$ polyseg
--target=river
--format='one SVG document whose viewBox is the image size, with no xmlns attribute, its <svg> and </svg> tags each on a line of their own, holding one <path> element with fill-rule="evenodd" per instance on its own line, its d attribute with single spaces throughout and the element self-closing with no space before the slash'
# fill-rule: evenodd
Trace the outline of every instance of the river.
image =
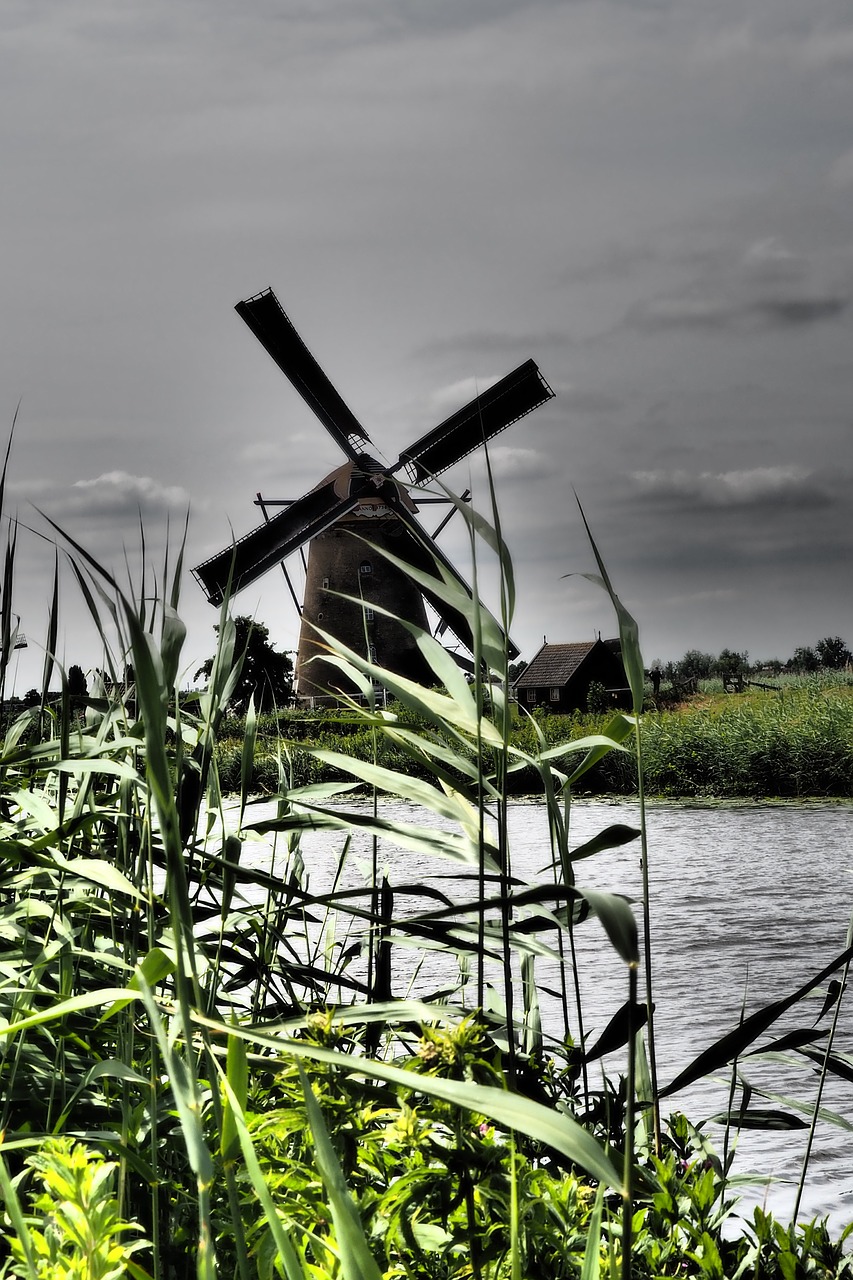
<svg viewBox="0 0 853 1280">
<path fill-rule="evenodd" d="M 718 805 L 652 804 L 647 808 L 653 981 L 659 1082 L 664 1085 L 719 1036 L 737 1026 L 741 1016 L 793 991 L 844 949 L 853 903 L 853 808 L 843 804 Z M 822 1104 L 842 1115 L 851 1130 L 819 1123 L 800 1216 L 828 1215 L 835 1230 L 853 1218 L 853 1084 L 832 1079 Z M 805 1131 L 741 1134 L 735 1170 L 774 1176 L 772 1185 L 746 1191 L 746 1203 L 763 1203 L 787 1220 L 791 1212 L 806 1139 Z M 594 919 L 578 930 L 580 976 L 589 1045 L 626 997 L 626 971 Z M 551 853 L 544 805 L 535 801 L 516 801 L 509 808 L 509 835 L 514 875 L 532 883 L 545 881 Z M 576 864 L 580 887 L 611 890 L 635 900 L 638 919 L 642 894 L 639 841 L 595 855 Z M 453 980 L 457 970 L 454 960 L 435 951 L 419 958 L 400 947 L 393 968 L 396 995 L 421 993 Z M 570 846 L 577 847 L 612 823 L 639 824 L 636 803 L 579 800 L 572 807 Z M 741 1064 L 751 1083 L 811 1105 L 817 1088 L 814 1070 L 753 1062 Z M 378 855 L 393 884 L 427 883 L 454 870 L 455 865 L 385 846 Z M 663 1111 L 682 1110 L 697 1123 L 726 1107 L 729 1082 L 702 1082 L 666 1101 Z M 342 839 L 323 832 L 302 845 L 312 890 L 328 887 Z M 545 1032 L 560 1035 L 559 1003 L 545 993 L 558 985 L 555 965 L 544 956 L 535 961 Z M 344 873 L 344 885 L 366 882 L 369 842 L 355 843 Z M 780 1031 L 813 1024 L 823 999 L 816 995 L 779 1023 Z M 439 825 L 431 814 L 391 801 L 381 812 L 400 821 Z M 853 1052 L 853 1014 L 848 1003 L 842 1006 L 836 1049 Z M 270 851 L 257 845 L 243 853 L 256 865 L 267 865 Z M 617 1073 L 624 1064 L 618 1055 L 604 1061 L 609 1075 Z M 395 901 L 395 914 L 416 910 L 416 902 Z M 712 1123 L 708 1130 L 721 1148 L 724 1129 Z M 253 806 L 250 821 L 273 814 Z M 780 1105 L 755 1097 L 754 1106 Z"/>
</svg>

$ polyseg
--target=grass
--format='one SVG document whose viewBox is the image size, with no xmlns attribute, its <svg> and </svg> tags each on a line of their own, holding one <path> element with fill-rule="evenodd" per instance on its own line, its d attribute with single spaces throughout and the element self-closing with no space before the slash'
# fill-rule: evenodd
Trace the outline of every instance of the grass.
<svg viewBox="0 0 853 1280">
<path fill-rule="evenodd" d="M 842 1244 L 820 1224 L 783 1226 L 759 1211 L 732 1234 L 730 1166 L 683 1117 L 658 1120 L 659 1101 L 676 1095 L 684 1080 L 658 1086 L 650 1017 L 654 903 L 645 894 L 643 954 L 632 907 L 620 896 L 583 887 L 584 860 L 644 834 L 612 826 L 579 848 L 572 837 L 572 794 L 609 761 L 652 756 L 650 738 L 629 715 L 555 740 L 533 719 L 517 737 L 502 689 L 507 659 L 497 626 L 477 609 L 479 677 L 470 687 L 431 636 L 417 638 L 435 673 L 435 690 L 414 685 L 337 646 L 337 659 L 365 689 L 369 704 L 348 716 L 349 737 L 305 750 L 316 772 L 303 777 L 297 749 L 282 736 L 265 737 L 250 711 L 240 743 L 231 738 L 227 707 L 241 664 L 225 611 L 208 688 L 199 695 L 181 692 L 180 555 L 154 575 L 156 605 L 137 603 L 79 546 L 70 545 L 78 583 L 104 639 L 114 624 L 121 638 L 107 665 L 137 675 L 132 699 L 93 699 L 79 718 L 65 695 L 51 710 L 33 707 L 5 728 L 0 759 L 0 1171 L 6 1245 L 0 1275 L 171 1280 L 186 1277 L 502 1280 L 526 1277 L 843 1275 Z M 460 903 L 439 884 L 402 885 L 374 864 L 363 889 L 312 891 L 303 840 L 318 829 L 334 834 L 343 868 L 355 833 L 444 858 L 473 891 Z M 607 1033 L 626 1052 L 626 1077 L 597 1083 L 595 1050 L 585 1033 L 574 940 L 597 917 L 624 969 L 624 1000 Z M 526 885 L 514 873 L 505 802 L 515 781 L 532 777 L 542 792 L 553 854 L 553 879 Z M 793 991 L 705 1049 L 684 1078 L 733 1069 L 742 1053 L 767 1044 L 777 1019 L 845 969 L 849 946 Z M 400 947 L 443 950 L 458 957 L 459 980 L 418 1000 L 390 999 L 389 974 Z M 535 961 L 543 954 L 560 962 L 562 1023 L 546 1042 L 539 1020 Z M 847 1079 L 853 1065 L 811 1019 L 786 1050 Z M 470 537 L 498 554 L 504 577 L 504 623 L 512 610 L 511 565 L 497 526 L 469 514 Z M 276 813 L 260 822 L 251 801 L 259 743 Z M 272 844 L 270 865 L 258 870 L 244 851 L 259 834 Z M 634 669 L 642 668 L 633 624 L 613 597 Z M 390 817 L 384 798 L 405 798 L 423 815 L 415 822 Z M 730 1127 L 763 1122 L 744 1098 L 731 1108 Z M 377 683 L 393 695 L 394 711 L 370 701 Z M 404 916 L 394 905 L 402 889 L 417 902 Z M 368 788 L 375 802 L 350 806 L 352 791 Z M 15 586 L 8 558 L 4 593 Z"/>
</svg>

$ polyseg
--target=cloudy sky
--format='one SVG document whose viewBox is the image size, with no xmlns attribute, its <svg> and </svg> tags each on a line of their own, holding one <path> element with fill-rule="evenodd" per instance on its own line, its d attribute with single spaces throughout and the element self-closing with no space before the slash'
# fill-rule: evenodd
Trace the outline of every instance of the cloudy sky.
<svg viewBox="0 0 853 1280">
<path fill-rule="evenodd" d="M 639 619 L 646 660 L 729 646 L 765 658 L 835 633 L 853 642 L 851 479 L 853 470 L 853 10 L 842 0 L 351 0 L 7 0 L 0 13 L 3 261 L 0 319 L 4 434 L 21 400 L 6 505 L 20 519 L 15 607 L 31 645 L 20 657 L 19 688 L 38 682 L 55 556 L 41 511 L 117 571 L 139 577 L 140 525 L 157 564 L 168 528 L 176 546 L 189 508 L 188 564 L 197 563 L 258 522 L 253 496 L 297 497 L 340 461 L 336 448 L 233 311 L 233 303 L 271 284 L 310 348 L 388 459 L 493 378 L 533 356 L 557 397 L 500 438 L 493 450 L 503 518 L 521 589 L 513 635 L 528 658 L 543 640 L 572 640 L 614 631 L 608 604 L 579 574 L 593 568 L 574 494 L 579 496 L 620 593 Z M 101 652 L 62 554 L 60 657 L 90 668 Z M 257 612 L 282 649 L 295 646 L 296 621 L 277 573 L 236 597 L 239 612 Z M 188 574 L 182 597 L 188 674 L 211 651 L 216 615 Z M 482 495 L 482 470 L 466 461 L 446 478 Z M 445 546 L 467 574 L 462 530 L 450 526 Z"/>
</svg>

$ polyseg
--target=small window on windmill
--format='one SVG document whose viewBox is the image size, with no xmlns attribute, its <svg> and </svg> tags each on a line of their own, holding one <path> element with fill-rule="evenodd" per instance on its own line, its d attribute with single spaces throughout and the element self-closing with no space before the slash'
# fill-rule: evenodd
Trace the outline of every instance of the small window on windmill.
<svg viewBox="0 0 853 1280">
<path fill-rule="evenodd" d="M 369 658 L 372 663 L 376 663 L 377 659 L 377 651 L 375 645 L 369 645 Z"/>
<path fill-rule="evenodd" d="M 322 580 L 322 589 L 329 589 L 330 585 L 330 578 L 325 576 Z"/>
<path fill-rule="evenodd" d="M 372 564 L 369 560 L 365 560 L 360 563 L 359 570 L 360 575 L 365 576 L 372 574 Z"/>
<path fill-rule="evenodd" d="M 318 621 L 323 620 L 324 615 L 322 611 L 318 611 L 317 616 Z"/>
<path fill-rule="evenodd" d="M 549 697 L 551 702 L 560 702 L 560 694 L 561 692 L 560 687 L 550 687 Z"/>
<path fill-rule="evenodd" d="M 369 623 L 374 621 L 374 610 L 370 607 L 365 607 L 365 620 Z"/>
</svg>

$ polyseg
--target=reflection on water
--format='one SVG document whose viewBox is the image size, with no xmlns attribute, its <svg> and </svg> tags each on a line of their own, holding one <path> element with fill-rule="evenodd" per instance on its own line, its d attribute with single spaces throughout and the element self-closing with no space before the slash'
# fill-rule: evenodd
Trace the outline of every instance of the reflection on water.
<svg viewBox="0 0 853 1280">
<path fill-rule="evenodd" d="M 756 1009 L 791 992 L 843 950 L 853 903 L 853 810 L 843 805 L 695 807 L 653 804 L 648 812 L 655 1020 L 660 1083 L 665 1085 L 703 1049 Z M 853 1173 L 850 1156 L 853 1121 L 853 1084 L 831 1080 L 822 1105 L 844 1115 L 850 1129 L 819 1124 L 802 1213 L 830 1215 L 835 1227 L 853 1217 Z M 579 971 L 589 1044 L 626 997 L 626 973 L 595 920 L 578 929 Z M 784 1216 L 792 1208 L 806 1132 L 741 1135 L 737 1168 L 771 1173 L 782 1181 L 751 1195 Z M 510 808 L 510 843 L 514 875 L 534 883 L 549 878 L 550 845 L 544 807 L 537 802 L 516 802 Z M 576 870 L 579 885 L 621 892 L 639 903 L 641 896 L 640 846 L 637 842 L 581 861 Z M 394 886 L 440 883 L 444 891 L 462 901 L 472 890 L 446 879 L 456 865 L 383 846 L 378 859 Z M 434 991 L 459 976 L 454 958 L 433 951 L 419 957 L 401 947 L 396 950 L 393 969 L 396 995 Z M 740 1068 L 752 1085 L 811 1104 L 816 1090 L 815 1070 L 742 1060 Z M 630 802 L 577 801 L 572 808 L 571 844 L 575 848 L 612 822 L 638 825 L 638 811 Z M 730 1081 L 701 1082 L 665 1103 L 699 1121 L 726 1107 Z M 342 839 L 322 834 L 302 845 L 313 890 L 329 887 Z M 555 963 L 541 956 L 536 962 L 545 1033 L 561 1035 L 559 1004 L 545 989 L 557 990 Z M 367 884 L 370 876 L 370 842 L 354 847 L 344 873 L 344 885 Z M 779 1031 L 812 1024 L 821 1010 L 820 992 L 778 1024 Z M 383 807 L 383 817 L 436 826 L 432 816 L 395 801 Z M 842 1009 L 836 1049 L 852 1051 L 853 1014 Z M 269 849 L 258 845 L 244 850 L 255 865 L 269 865 Z M 418 909 L 403 893 L 395 901 L 395 915 Z M 618 1056 L 606 1066 L 611 1076 L 622 1068 Z M 723 1128 L 710 1127 L 722 1146 Z M 256 809 L 250 820 L 272 815 Z M 755 1099 L 754 1105 L 779 1105 Z"/>
</svg>

